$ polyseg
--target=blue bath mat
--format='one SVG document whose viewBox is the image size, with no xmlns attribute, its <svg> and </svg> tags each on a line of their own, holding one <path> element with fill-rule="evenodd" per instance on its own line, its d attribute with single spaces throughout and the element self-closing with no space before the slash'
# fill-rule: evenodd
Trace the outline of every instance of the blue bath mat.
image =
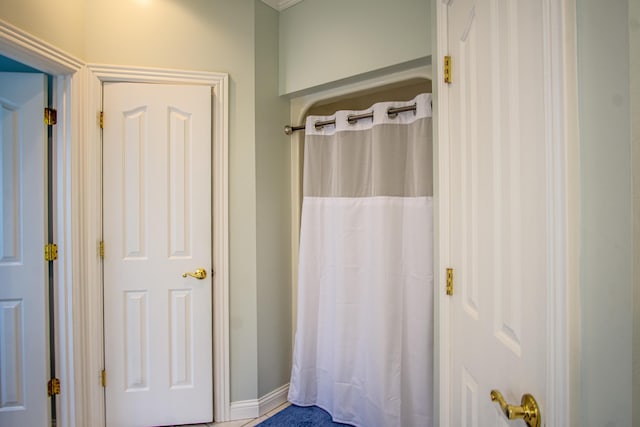
<svg viewBox="0 0 640 427">
<path fill-rule="evenodd" d="M 256 427 L 319 427 L 342 426 L 349 426 L 348 424 L 334 423 L 329 413 L 316 406 L 303 407 L 294 405 L 291 405 L 257 425 Z"/>
</svg>

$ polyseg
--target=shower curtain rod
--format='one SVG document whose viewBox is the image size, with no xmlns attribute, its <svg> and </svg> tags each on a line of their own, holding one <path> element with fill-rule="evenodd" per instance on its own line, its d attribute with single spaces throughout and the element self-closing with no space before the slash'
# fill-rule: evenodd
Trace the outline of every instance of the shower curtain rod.
<svg viewBox="0 0 640 427">
<path fill-rule="evenodd" d="M 387 115 L 392 118 L 396 117 L 398 113 L 412 111 L 415 113 L 416 109 L 416 104 L 414 103 L 413 105 L 401 107 L 391 107 L 387 109 Z M 348 115 L 347 120 L 349 124 L 353 124 L 359 120 L 367 118 L 373 118 L 373 112 L 368 113 Z M 286 135 L 290 135 L 296 131 L 303 130 L 307 127 L 303 125 L 296 126 L 286 125 L 284 131 Z M 325 126 L 331 125 L 335 125 L 336 121 L 334 120 L 318 121 L 314 124 L 316 129 L 320 129 Z"/>
</svg>

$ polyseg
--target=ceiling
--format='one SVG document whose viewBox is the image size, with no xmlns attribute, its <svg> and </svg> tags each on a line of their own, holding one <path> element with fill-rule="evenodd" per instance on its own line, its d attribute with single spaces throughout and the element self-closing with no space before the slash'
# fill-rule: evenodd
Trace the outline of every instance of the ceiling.
<svg viewBox="0 0 640 427">
<path fill-rule="evenodd" d="M 278 11 L 281 11 L 298 3 L 302 1 L 303 0 L 262 0 L 262 1 Z"/>
</svg>

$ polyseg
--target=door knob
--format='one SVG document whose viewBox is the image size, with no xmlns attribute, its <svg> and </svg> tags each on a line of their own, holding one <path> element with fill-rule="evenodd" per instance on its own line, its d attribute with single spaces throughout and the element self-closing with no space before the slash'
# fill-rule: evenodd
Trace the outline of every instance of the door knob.
<svg viewBox="0 0 640 427">
<path fill-rule="evenodd" d="M 205 279 L 207 277 L 206 270 L 202 268 L 198 268 L 195 272 L 187 272 L 182 275 L 183 279 L 189 276 L 199 280 Z"/>
<path fill-rule="evenodd" d="M 531 394 L 524 394 L 521 399 L 521 406 L 508 405 L 503 396 L 498 390 L 492 390 L 490 395 L 493 402 L 497 401 L 506 417 L 511 420 L 516 419 L 523 419 L 529 427 L 540 427 L 541 423 L 541 418 L 537 402 Z"/>
</svg>

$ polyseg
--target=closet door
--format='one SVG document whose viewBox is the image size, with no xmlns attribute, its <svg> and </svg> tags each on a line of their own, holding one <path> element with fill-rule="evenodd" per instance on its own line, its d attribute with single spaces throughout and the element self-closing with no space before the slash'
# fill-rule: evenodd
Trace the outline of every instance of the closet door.
<svg viewBox="0 0 640 427">
<path fill-rule="evenodd" d="M 209 86 L 126 83 L 106 83 L 104 87 L 104 106 L 105 122 L 103 134 L 104 166 L 104 234 L 105 248 L 104 271 L 105 367 L 107 373 L 106 396 L 106 418 L 108 427 L 176 425 L 211 422 L 213 418 L 212 320 L 211 90 Z"/>
<path fill-rule="evenodd" d="M 542 2 L 524 2 L 516 0 L 455 0 L 448 5 L 448 43 L 453 65 L 452 83 L 448 86 L 450 106 L 451 262 L 454 272 L 454 293 L 451 299 L 452 370 L 451 375 L 451 426 L 508 425 L 501 403 L 520 405 L 523 394 L 532 394 L 543 412 L 547 404 L 547 334 L 547 292 L 549 276 L 548 170 L 545 142 L 543 32 Z M 511 425 L 524 425 L 523 421 L 514 421 Z"/>
<path fill-rule="evenodd" d="M 48 424 L 49 412 L 49 400 L 47 394 L 49 351 L 48 343 L 47 300 L 47 266 L 44 257 L 45 234 L 47 217 L 46 196 L 46 135 L 43 120 L 46 80 L 43 74 L 1 73 L 0 78 L 0 187 L 2 194 L 0 201 L 0 426 L 43 426 Z"/>
</svg>

